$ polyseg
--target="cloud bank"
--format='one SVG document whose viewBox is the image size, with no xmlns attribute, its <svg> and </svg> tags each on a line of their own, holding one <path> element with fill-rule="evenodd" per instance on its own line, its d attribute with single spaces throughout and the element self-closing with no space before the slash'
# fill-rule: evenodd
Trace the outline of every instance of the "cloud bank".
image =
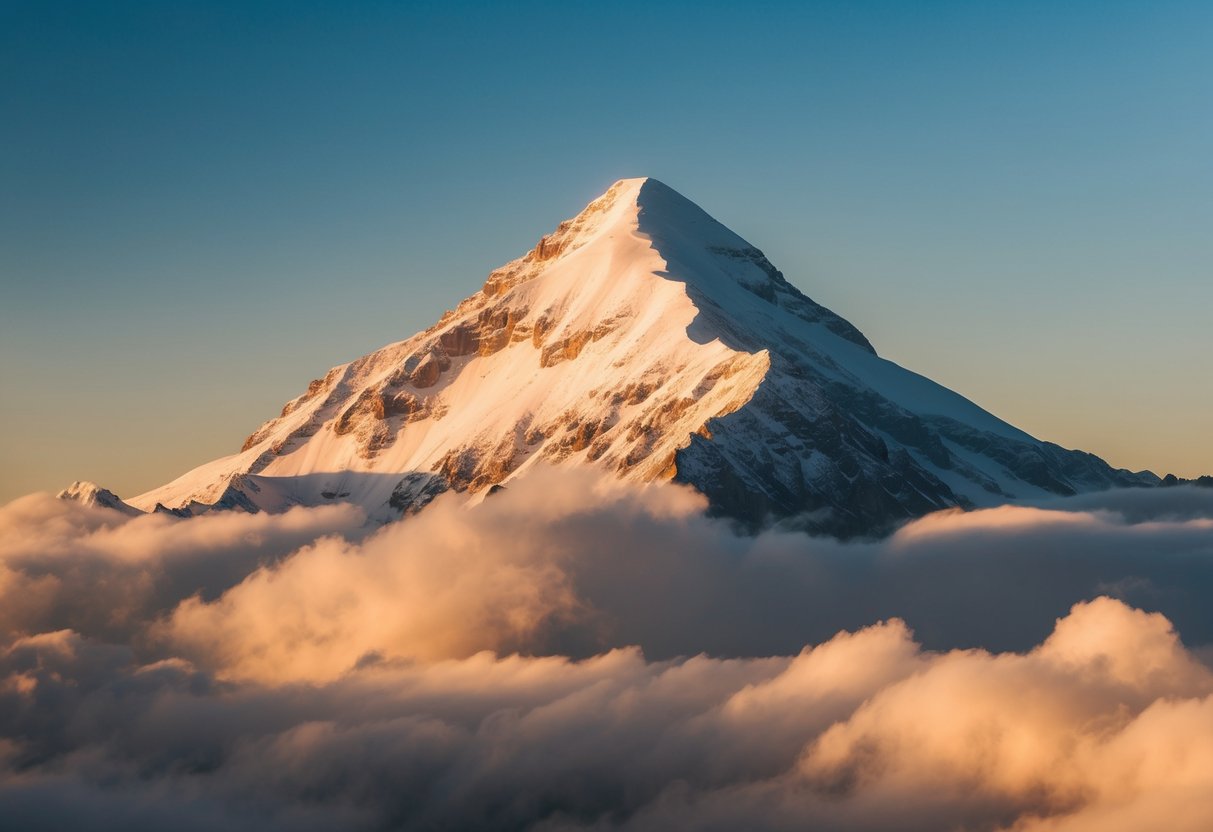
<svg viewBox="0 0 1213 832">
<path fill-rule="evenodd" d="M 676 487 L 624 488 L 583 476 L 543 472 L 470 509 L 448 496 L 414 518 L 375 530 L 352 508 L 297 509 L 283 515 L 134 518 L 35 495 L 0 508 L 0 816 L 19 829 L 197 829 L 668 828 L 1086 830 L 1207 829 L 1213 814 L 1213 675 L 1201 658 L 1213 635 L 1213 615 L 1203 601 L 1213 584 L 1213 493 L 1191 489 L 1121 492 L 1044 505 L 930 516 L 882 542 L 846 544 L 775 532 L 748 539 L 703 516 L 700 498 Z"/>
</svg>

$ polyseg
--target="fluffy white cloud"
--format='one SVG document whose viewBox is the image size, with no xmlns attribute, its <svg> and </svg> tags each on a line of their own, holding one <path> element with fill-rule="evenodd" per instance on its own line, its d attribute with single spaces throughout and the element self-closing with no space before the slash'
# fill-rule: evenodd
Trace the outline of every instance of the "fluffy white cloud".
<svg viewBox="0 0 1213 832">
<path fill-rule="evenodd" d="M 109 509 L 88 507 L 36 493 L 0 507 L 0 636 L 69 628 L 109 638 L 130 639 L 156 615 L 172 610 L 182 599 L 195 595 L 212 599 L 260 567 L 271 564 L 323 534 L 358 534 L 366 519 L 361 511 L 349 505 L 293 510 L 277 516 L 218 512 L 186 521 L 163 513 L 131 519 Z"/>
<path fill-rule="evenodd" d="M 1024 655 L 978 651 L 924 652 L 899 620 L 843 634 L 790 658 L 647 660 L 633 647 L 586 659 L 477 655 L 425 663 L 389 662 L 366 666 L 323 685 L 222 684 L 178 660 L 139 666 L 128 650 L 61 632 L 17 640 L 0 659 L 5 766 L 0 806 L 9 818 L 40 817 L 49 827 L 99 810 L 133 828 L 154 828 L 176 813 L 231 828 L 392 828 L 537 826 L 606 828 L 1079 829 L 1205 829 L 1213 808 L 1213 674 L 1184 650 L 1165 619 L 1105 598 L 1076 606 L 1042 645 Z"/>
<path fill-rule="evenodd" d="M 1118 493 L 1041 506 L 932 516 L 881 542 L 846 544 L 775 532 L 748 539 L 703 516 L 698 497 L 676 488 L 625 489 L 549 472 L 525 480 L 471 510 L 449 496 L 402 523 L 374 530 L 349 508 L 300 509 L 284 515 L 134 518 L 33 496 L 0 509 L 0 814 L 21 829 L 257 829 L 564 828 L 975 829 L 1056 832 L 1158 828 L 1204 831 L 1213 817 L 1213 674 L 1175 634 L 1171 621 L 1197 646 L 1213 635 L 1205 594 L 1213 585 L 1213 495 L 1191 489 Z"/>
</svg>

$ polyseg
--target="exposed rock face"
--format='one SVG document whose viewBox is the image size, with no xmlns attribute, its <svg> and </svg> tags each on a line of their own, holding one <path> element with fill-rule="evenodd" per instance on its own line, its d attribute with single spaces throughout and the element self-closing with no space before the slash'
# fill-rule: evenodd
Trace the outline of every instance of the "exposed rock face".
<svg viewBox="0 0 1213 832">
<path fill-rule="evenodd" d="M 432 353 L 426 355 L 417 365 L 409 376 L 409 383 L 418 390 L 429 388 L 437 384 L 443 368 L 442 362 Z"/>
<path fill-rule="evenodd" d="M 480 333 L 477 328 L 469 324 L 460 324 L 439 335 L 439 344 L 445 354 L 451 357 L 458 357 L 470 355 L 478 352 L 480 344 Z"/>
<path fill-rule="evenodd" d="M 958 396 L 877 356 L 869 341 L 852 324 L 806 297 L 757 249 L 655 180 L 624 180 L 544 238 L 522 257 L 492 272 L 481 289 L 424 332 L 332 370 L 250 436 L 240 454 L 214 462 L 134 502 L 189 511 L 211 504 L 272 509 L 339 498 L 360 502 L 383 520 L 419 508 L 447 489 L 482 495 L 536 464 L 591 465 L 635 481 L 673 478 L 706 494 L 714 511 L 754 528 L 775 521 L 845 536 L 883 533 L 906 519 L 937 509 L 1156 482 L 1154 475 L 1115 470 L 1098 458 L 1036 440 Z"/>
<path fill-rule="evenodd" d="M 1165 487 L 1172 487 L 1180 485 L 1191 485 L 1204 488 L 1213 488 L 1213 475 L 1202 475 L 1193 479 L 1181 478 L 1169 473 L 1162 480 L 1159 484 Z"/>
<path fill-rule="evenodd" d="M 541 262 L 555 258 L 564 250 L 564 240 L 558 234 L 542 237 L 531 254 L 532 261 Z"/>
<path fill-rule="evenodd" d="M 449 482 L 440 476 L 419 472 L 412 472 L 402 477 L 395 487 L 389 500 L 390 507 L 406 514 L 411 514 L 421 510 L 435 498 L 449 489 Z"/>
<path fill-rule="evenodd" d="M 614 322 L 607 321 L 602 323 L 590 330 L 574 332 L 555 342 L 544 345 L 540 355 L 540 366 L 549 367 L 564 361 L 575 360 L 587 344 L 599 340 L 612 332 L 614 328 Z M 541 342 L 542 337 L 537 336 Z"/>
</svg>

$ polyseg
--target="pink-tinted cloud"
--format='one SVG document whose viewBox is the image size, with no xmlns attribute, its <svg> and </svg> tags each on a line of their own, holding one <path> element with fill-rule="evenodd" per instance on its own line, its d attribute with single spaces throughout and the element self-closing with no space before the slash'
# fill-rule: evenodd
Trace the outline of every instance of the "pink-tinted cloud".
<svg viewBox="0 0 1213 832">
<path fill-rule="evenodd" d="M 703 516 L 701 500 L 677 488 L 621 489 L 591 478 L 540 472 L 473 508 L 450 496 L 404 522 L 373 530 L 349 508 L 302 509 L 280 516 L 217 515 L 191 520 L 135 518 L 34 497 L 0 509 L 0 814 L 19 828 L 425 829 L 430 828 L 978 829 L 1047 832 L 1157 828 L 1203 831 L 1213 815 L 1213 674 L 1174 633 L 1174 619 L 1193 645 L 1209 641 L 1213 499 L 1188 488 L 928 518 L 885 541 L 847 544 L 774 532 L 748 539 Z"/>
</svg>

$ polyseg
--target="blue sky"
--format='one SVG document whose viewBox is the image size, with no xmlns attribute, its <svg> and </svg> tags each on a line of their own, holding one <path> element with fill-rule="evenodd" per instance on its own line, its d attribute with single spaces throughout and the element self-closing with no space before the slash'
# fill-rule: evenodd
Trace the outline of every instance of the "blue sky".
<svg viewBox="0 0 1213 832">
<path fill-rule="evenodd" d="M 1212 471 L 1213 357 L 1213 4 L 1176 2 L 964 3 L 957 2 L 548 4 L 426 3 L 0 3 L 0 382 L 4 408 L 1 499 L 87 477 L 132 495 L 225 452 L 328 367 L 414 333 L 479 286 L 488 270 L 512 258 L 618 178 L 651 174 L 678 189 L 765 251 L 795 284 L 857 325 L 885 356 L 937 379 L 1037 436 L 1099 453 L 1118 465 L 1191 475 Z"/>
</svg>

